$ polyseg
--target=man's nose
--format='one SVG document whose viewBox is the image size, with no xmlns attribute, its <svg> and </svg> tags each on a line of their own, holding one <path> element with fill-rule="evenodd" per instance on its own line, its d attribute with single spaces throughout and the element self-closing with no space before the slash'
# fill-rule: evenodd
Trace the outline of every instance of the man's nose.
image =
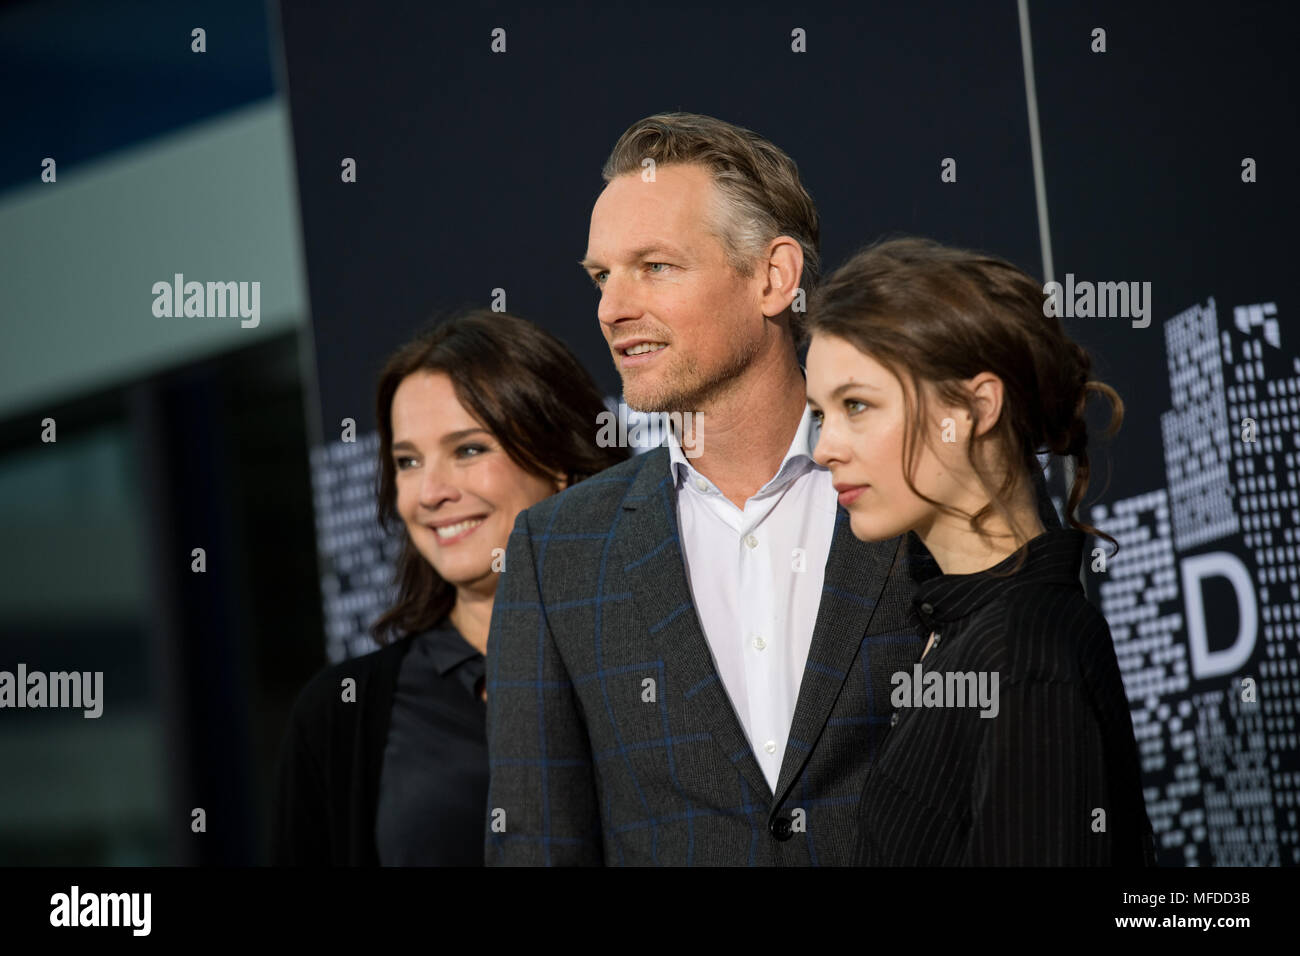
<svg viewBox="0 0 1300 956">
<path fill-rule="evenodd" d="M 634 279 L 617 276 L 611 273 L 606 279 L 601 291 L 601 296 L 598 308 L 598 320 L 607 325 L 612 325 L 622 319 L 639 317 L 643 311 L 639 293 Z"/>
</svg>

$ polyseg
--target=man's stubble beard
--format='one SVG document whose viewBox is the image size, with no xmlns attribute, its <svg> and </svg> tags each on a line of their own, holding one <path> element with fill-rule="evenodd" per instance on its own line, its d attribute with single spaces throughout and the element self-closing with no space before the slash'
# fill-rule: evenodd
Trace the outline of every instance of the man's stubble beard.
<svg viewBox="0 0 1300 956">
<path fill-rule="evenodd" d="M 667 412 L 688 413 L 701 413 L 735 386 L 736 382 L 751 365 L 761 350 L 761 344 L 753 339 L 742 340 L 739 348 L 728 355 L 726 363 L 705 380 L 694 355 L 682 354 L 667 381 L 651 391 L 637 390 L 630 394 L 624 385 L 624 401 L 632 410 L 648 413 Z"/>
</svg>

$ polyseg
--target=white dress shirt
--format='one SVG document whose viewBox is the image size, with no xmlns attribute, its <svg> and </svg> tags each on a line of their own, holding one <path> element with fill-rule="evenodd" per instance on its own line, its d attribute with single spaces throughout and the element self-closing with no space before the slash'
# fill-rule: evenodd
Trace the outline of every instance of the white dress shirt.
<svg viewBox="0 0 1300 956">
<path fill-rule="evenodd" d="M 669 428 L 670 467 L 677 483 L 677 511 L 684 558 L 695 606 L 717 670 L 769 785 L 775 791 L 811 643 L 836 516 L 837 502 L 830 471 L 811 460 L 815 439 L 811 412 L 807 407 L 778 472 L 740 509 L 689 462 L 675 433 Z"/>
</svg>

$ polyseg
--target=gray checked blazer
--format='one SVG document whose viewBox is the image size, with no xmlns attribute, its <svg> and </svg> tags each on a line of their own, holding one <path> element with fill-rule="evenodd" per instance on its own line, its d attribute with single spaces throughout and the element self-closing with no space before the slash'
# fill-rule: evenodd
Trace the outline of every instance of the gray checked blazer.
<svg viewBox="0 0 1300 956">
<path fill-rule="evenodd" d="M 511 536 L 494 604 L 488 647 L 488 725 L 490 776 L 484 858 L 488 865 L 848 865 L 854 861 L 859 796 L 890 717 L 891 676 L 912 666 L 923 649 L 918 617 L 911 606 L 918 569 L 935 563 L 912 534 L 872 544 L 854 538 L 845 509 L 839 508 L 824 576 L 824 589 L 775 794 L 758 764 L 718 674 L 696 613 L 684 565 L 667 447 L 661 446 L 583 481 L 519 514 Z M 1054 526 L 1060 526 L 1041 481 L 1038 492 Z"/>
</svg>

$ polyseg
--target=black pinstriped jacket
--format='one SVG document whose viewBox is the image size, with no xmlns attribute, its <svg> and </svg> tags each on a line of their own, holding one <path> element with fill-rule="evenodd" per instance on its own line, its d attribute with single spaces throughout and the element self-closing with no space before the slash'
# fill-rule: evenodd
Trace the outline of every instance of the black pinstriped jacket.
<svg viewBox="0 0 1300 956">
<path fill-rule="evenodd" d="M 1028 560 L 1016 575 L 998 578 L 1014 566 L 1018 554 L 978 574 L 941 575 L 929 554 L 919 555 L 913 571 L 918 583 L 913 605 L 926 633 L 938 634 L 920 664 L 921 680 L 913 668 L 895 684 L 894 716 L 865 781 L 859 808 L 858 861 L 865 865 L 1152 865 L 1155 861 L 1154 844 L 1140 786 L 1138 758 L 1131 719 L 1108 624 L 1086 597 L 1078 576 L 1086 535 L 1074 529 L 1048 531 L 1028 543 Z M 970 693 L 982 678 L 986 694 Z"/>
</svg>

